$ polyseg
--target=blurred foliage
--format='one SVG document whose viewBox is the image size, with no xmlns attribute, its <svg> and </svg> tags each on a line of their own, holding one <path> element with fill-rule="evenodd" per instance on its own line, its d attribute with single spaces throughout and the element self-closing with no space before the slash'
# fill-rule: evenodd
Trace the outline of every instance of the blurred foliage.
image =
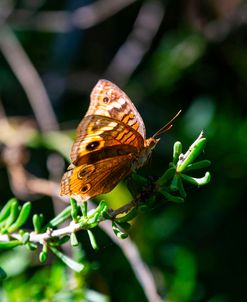
<svg viewBox="0 0 247 302">
<path fill-rule="evenodd" d="M 0 4 L 0 26 L 7 24 L 13 31 L 44 82 L 61 129 L 74 129 L 86 111 L 90 91 L 99 78 L 106 77 L 122 87 L 136 104 L 145 121 L 148 136 L 155 132 L 179 110 L 183 111 L 182 117 L 176 121 L 173 129 L 163 137 L 154 151 L 151 162 L 139 173 L 155 176 L 161 175 L 172 155 L 172 145 L 177 139 L 188 145 L 203 128 L 208 139 L 205 158 L 212 160 L 212 181 L 208 187 L 198 190 L 189 184 L 185 187 L 189 196 L 185 204 L 162 204 L 138 216 L 130 231 L 130 235 L 136 243 L 144 260 L 152 269 L 160 295 L 173 302 L 198 301 L 216 302 L 243 301 L 247 279 L 246 254 L 246 193 L 247 161 L 246 152 L 247 112 L 246 5 L 242 0 L 192 1 L 148 1 L 165 8 L 165 14 L 157 32 L 135 70 L 127 77 L 122 76 L 121 69 L 109 69 L 114 58 L 134 29 L 135 21 L 146 1 L 136 1 L 92 26 L 77 28 L 71 20 L 67 29 L 57 14 L 45 20 L 44 12 L 74 12 L 79 6 L 89 5 L 100 1 L 82 0 L 52 1 L 38 0 L 32 1 L 24 0 L 20 1 L 2 0 Z M 2 284 L 0 291 L 0 301 L 139 301 L 145 301 L 143 292 L 123 254 L 100 229 L 95 234 L 100 251 L 91 251 L 88 237 L 82 234 L 80 240 L 82 244 L 81 255 L 89 265 L 84 275 L 72 274 L 60 263 L 52 263 L 52 256 L 45 268 L 36 262 L 22 249 L 5 252 L 0 254 L 0 267 L 4 262 L 8 277 Z M 24 90 L 2 52 L 0 50 L 0 98 L 6 116 L 23 126 L 25 120 L 35 119 L 32 107 Z M 50 171 L 47 159 L 53 154 L 54 144 L 59 145 L 63 156 L 67 156 L 70 147 L 68 137 L 52 137 L 52 133 L 47 133 L 40 137 L 32 133 L 31 140 L 24 131 L 20 138 L 28 148 L 24 163 L 27 170 L 34 175 L 46 178 Z M 35 194 L 31 196 L 34 213 L 41 213 L 45 209 L 44 217 L 53 217 L 56 210 L 50 199 Z M 1 159 L 0 182 L 0 197 L 1 205 L 15 194 L 8 180 L 9 175 Z M 1 127 L 1 150 L 5 145 L 2 135 L 8 133 Z M 117 198 L 113 195 L 115 208 L 123 197 Z M 119 196 L 125 195 L 126 188 L 120 189 Z M 143 25 L 144 35 L 148 33 L 145 21 Z M 63 161 L 59 163 L 63 171 Z M 24 201 L 24 197 L 16 196 Z"/>
</svg>

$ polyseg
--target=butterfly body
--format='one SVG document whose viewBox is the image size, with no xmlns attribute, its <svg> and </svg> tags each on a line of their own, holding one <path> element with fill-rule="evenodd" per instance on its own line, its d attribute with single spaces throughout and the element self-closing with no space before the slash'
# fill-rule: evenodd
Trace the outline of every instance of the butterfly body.
<svg viewBox="0 0 247 302">
<path fill-rule="evenodd" d="M 78 201 L 85 201 L 90 198 L 110 191 L 124 178 L 129 174 L 144 165 L 150 156 L 153 149 L 159 140 L 153 137 L 146 139 L 146 133 L 143 121 L 135 106 L 124 92 L 114 84 L 106 80 L 100 80 L 96 85 L 92 91 L 89 109 L 77 128 L 77 135 L 71 151 L 71 164 L 61 180 L 61 195 L 69 195 L 73 197 Z"/>
</svg>

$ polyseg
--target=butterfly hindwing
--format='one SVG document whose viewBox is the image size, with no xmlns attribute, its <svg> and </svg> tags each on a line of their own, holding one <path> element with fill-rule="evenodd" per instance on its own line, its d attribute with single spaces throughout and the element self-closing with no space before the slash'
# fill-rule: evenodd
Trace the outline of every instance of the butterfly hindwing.
<svg viewBox="0 0 247 302">
<path fill-rule="evenodd" d="M 117 184 L 120 181 L 130 173 L 131 169 L 132 154 L 128 154 L 110 158 L 108 158 L 98 161 L 93 164 L 85 164 L 78 166 L 71 167 L 71 170 L 67 171 L 64 175 L 61 182 L 61 195 L 81 196 L 79 201 L 85 201 L 90 198 L 98 195 L 106 193 L 112 190 Z"/>
</svg>

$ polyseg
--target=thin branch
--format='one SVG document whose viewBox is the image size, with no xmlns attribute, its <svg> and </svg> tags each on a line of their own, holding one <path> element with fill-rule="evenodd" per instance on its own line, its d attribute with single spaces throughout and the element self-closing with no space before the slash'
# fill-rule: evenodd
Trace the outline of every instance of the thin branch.
<svg viewBox="0 0 247 302">
<path fill-rule="evenodd" d="M 28 29 L 32 28 L 32 30 L 53 32 L 60 33 L 65 33 L 71 30 L 72 26 L 82 29 L 86 29 L 94 26 L 110 17 L 136 1 L 137 0 L 99 0 L 91 4 L 81 7 L 77 9 L 72 13 L 64 11 L 43 11 L 38 13 L 34 15 L 30 15 L 29 11 L 22 9 L 16 10 L 9 19 L 9 23 L 10 22 L 19 28 Z"/>
<path fill-rule="evenodd" d="M 148 267 L 143 261 L 139 252 L 138 248 L 135 244 L 131 239 L 127 238 L 123 240 L 120 240 L 113 234 L 111 225 L 109 221 L 105 221 L 99 225 L 109 237 L 113 240 L 115 244 L 119 246 L 125 256 L 128 260 L 130 264 L 137 279 L 142 287 L 149 302 L 162 302 L 160 301 L 166 302 L 158 295 L 154 279 L 152 273 Z"/>
<path fill-rule="evenodd" d="M 37 234 L 35 232 L 31 232 L 29 241 L 34 243 L 38 243 L 43 244 L 45 240 L 46 241 L 52 239 L 52 238 L 61 237 L 68 234 L 70 235 L 71 233 L 76 232 L 82 229 L 83 229 L 80 223 L 75 224 L 72 220 L 70 224 L 70 225 L 57 230 L 53 230 L 48 228 L 46 232 L 45 233 Z M 21 241 L 22 239 L 21 235 L 17 233 L 13 233 L 10 235 L 0 235 L 0 241 L 5 242 L 9 242 L 10 238 L 15 239 Z"/>
<path fill-rule="evenodd" d="M 120 48 L 113 59 L 105 73 L 105 78 L 112 78 L 119 83 L 124 83 L 131 75 L 137 67 L 143 58 L 145 54 L 148 50 L 151 44 L 153 39 L 157 32 L 164 16 L 164 9 L 162 5 L 157 1 L 155 0 L 144 2 L 144 3 L 140 10 L 134 25 L 133 30 L 129 35 L 126 41 Z"/>
<path fill-rule="evenodd" d="M 7 163 L 7 170 L 9 175 L 10 181 L 11 186 L 16 196 L 23 199 L 31 199 L 30 195 L 39 194 L 49 196 L 53 198 L 58 198 L 59 194 L 60 186 L 57 182 L 36 177 L 27 172 L 20 162 L 14 162 L 13 164 Z M 9 152 L 17 154 L 21 152 L 16 149 L 18 148 L 13 148 L 12 150 L 4 151 L 3 158 L 6 164 L 8 160 L 7 157 L 7 153 Z M 68 203 L 68 199 L 60 197 L 59 200 Z"/>
<path fill-rule="evenodd" d="M 13 33 L 8 26 L 3 26 L 0 30 L 1 39 L 0 40 L 0 48 L 5 58 L 8 62 L 17 78 L 21 84 L 25 92 L 32 107 L 40 127 L 44 132 L 58 129 L 57 120 L 50 103 L 49 98 L 42 82 L 36 70 L 29 59 L 21 45 Z"/>
<path fill-rule="evenodd" d="M 73 24 L 77 27 L 83 29 L 89 28 L 105 20 L 116 13 L 132 3 L 136 2 L 136 0 L 99 0 L 94 3 L 80 8 L 76 10 L 73 14 L 72 19 Z"/>
<path fill-rule="evenodd" d="M 215 21 L 209 22 L 206 26 L 202 28 L 202 30 L 207 39 L 213 41 L 221 41 L 226 38 L 229 34 L 241 26 L 246 25 L 247 21 L 247 4 L 242 4 L 235 10 L 230 14 L 225 17 Z"/>
<path fill-rule="evenodd" d="M 54 182 L 28 175 L 28 173 L 22 167 L 22 171 L 19 166 L 19 171 L 13 170 L 11 166 L 10 171 L 11 177 L 15 177 L 15 174 L 22 179 L 21 183 L 26 189 L 30 194 L 30 190 L 33 193 L 42 193 L 49 196 L 55 196 L 61 200 L 66 198 L 61 198 L 58 194 L 59 184 Z M 69 234 L 76 231 L 82 230 L 84 227 L 82 223 L 77 223 L 71 222 L 70 226 L 67 226 L 55 231 L 52 230 L 52 233 L 49 232 L 49 236 L 47 236 L 47 232 L 43 234 L 39 234 L 31 233 L 30 241 L 35 242 L 41 242 L 41 240 L 45 240 L 64 235 Z M 137 207 L 142 202 L 142 195 L 147 197 L 157 188 L 154 186 L 149 186 L 143 189 L 142 193 L 125 205 L 115 210 L 109 210 L 109 214 L 112 220 L 113 219 L 120 214 L 128 212 L 135 206 Z M 10 238 L 5 236 L 0 236 L 0 241 L 9 241 Z M 10 236 L 16 239 L 20 240 L 21 236 L 18 234 L 11 234 Z M 101 217 L 98 222 L 106 220 L 104 217 Z"/>
<path fill-rule="evenodd" d="M 37 71 L 28 57 L 18 40 L 8 26 L 3 26 L 0 32 L 1 36 L 0 47 L 5 57 L 22 86 L 27 96 L 41 131 L 45 132 L 50 131 L 58 130 L 59 126 L 54 112 L 49 99 L 48 95 L 39 75 Z M 18 195 L 25 197 L 26 189 L 31 192 L 38 181 L 38 190 L 47 190 L 47 180 L 39 181 L 33 178 L 28 182 L 26 182 L 26 186 L 23 186 L 23 181 L 28 178 L 20 177 L 25 174 L 25 172 L 22 166 L 17 164 L 13 166 L 7 171 L 12 174 L 12 183 L 13 191 L 19 193 Z M 50 163 L 53 167 L 53 170 L 60 179 L 63 166 L 61 165 L 51 164 L 55 157 L 51 157 Z M 56 198 L 54 192 L 52 196 L 54 207 L 56 213 L 61 210 Z M 19 145 L 17 149 L 21 149 Z"/>
</svg>

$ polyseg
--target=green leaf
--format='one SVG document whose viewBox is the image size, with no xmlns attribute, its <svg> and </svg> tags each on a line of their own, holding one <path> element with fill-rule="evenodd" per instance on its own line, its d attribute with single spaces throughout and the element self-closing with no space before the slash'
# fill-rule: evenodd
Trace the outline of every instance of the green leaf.
<svg viewBox="0 0 247 302">
<path fill-rule="evenodd" d="M 35 243 L 31 242 L 27 242 L 27 244 L 25 246 L 31 251 L 33 251 L 37 249 L 38 247 L 39 246 Z"/>
<path fill-rule="evenodd" d="M 124 232 L 122 232 L 115 222 L 112 222 L 112 228 L 116 236 L 120 239 L 126 239 L 128 236 L 128 234 Z"/>
<path fill-rule="evenodd" d="M 72 246 L 78 246 L 78 241 L 75 233 L 73 231 L 70 236 L 71 247 Z"/>
<path fill-rule="evenodd" d="M 178 180 L 178 190 L 182 198 L 186 198 L 187 194 L 184 188 L 183 183 L 181 177 L 179 177 Z"/>
<path fill-rule="evenodd" d="M 126 215 L 120 217 L 116 217 L 115 219 L 116 223 L 124 223 L 129 221 L 133 219 L 137 216 L 138 211 L 137 207 L 133 207 Z"/>
<path fill-rule="evenodd" d="M 107 212 L 108 211 L 108 207 L 107 203 L 103 200 L 101 201 L 100 202 L 96 210 L 100 212 L 101 216 L 103 212 Z"/>
<path fill-rule="evenodd" d="M 22 242 L 24 245 L 27 244 L 30 238 L 30 234 L 27 232 L 25 232 L 22 237 Z"/>
<path fill-rule="evenodd" d="M 173 161 L 174 165 L 176 165 L 178 161 L 179 157 L 180 153 L 181 155 L 182 149 L 182 143 L 178 141 L 176 142 L 175 143 L 173 147 Z"/>
<path fill-rule="evenodd" d="M 46 262 L 48 255 L 48 250 L 47 245 L 48 244 L 44 243 L 42 250 L 39 255 L 39 261 L 42 263 Z"/>
<path fill-rule="evenodd" d="M 157 183 L 157 185 L 161 186 L 166 184 L 171 178 L 172 180 L 172 176 L 173 178 L 174 176 L 176 172 L 176 171 L 175 167 L 172 167 L 170 168 L 158 179 L 156 183 Z"/>
<path fill-rule="evenodd" d="M 40 233 L 42 226 L 44 217 L 42 213 L 41 214 L 37 214 L 33 215 L 33 218 L 32 219 L 34 227 L 35 233 Z"/>
<path fill-rule="evenodd" d="M 17 200 L 13 200 L 12 205 L 11 203 L 10 213 L 8 217 L 4 222 L 3 220 L 3 222 L 4 227 L 7 231 L 8 229 L 16 220 L 18 216 L 19 212 L 18 206 L 18 202 Z"/>
<path fill-rule="evenodd" d="M 176 171 L 179 173 L 180 173 L 185 170 L 188 165 L 192 163 L 201 152 L 204 148 L 206 143 L 206 138 L 203 138 L 203 132 L 201 132 L 199 136 L 196 140 L 189 148 L 187 152 L 183 155 L 181 154 L 178 162 L 177 165 Z"/>
<path fill-rule="evenodd" d="M 192 183 L 192 184 L 200 186 L 205 185 L 210 182 L 211 178 L 211 176 L 209 172 L 206 172 L 204 176 L 205 177 L 200 178 L 196 178 L 183 174 L 181 174 L 181 177 L 188 182 Z"/>
<path fill-rule="evenodd" d="M 178 183 L 179 175 L 177 174 L 175 174 L 173 178 L 169 187 L 171 190 L 171 191 L 175 192 L 178 191 Z"/>
<path fill-rule="evenodd" d="M 13 202 L 17 203 L 17 199 L 15 198 L 11 198 L 5 205 L 2 209 L 0 213 L 0 222 L 1 222 L 6 219 L 9 215 L 11 210 L 11 208 Z"/>
<path fill-rule="evenodd" d="M 99 249 L 96 241 L 94 235 L 91 230 L 87 230 L 88 235 L 90 240 L 91 245 L 94 250 L 98 250 Z"/>
<path fill-rule="evenodd" d="M 83 202 L 79 204 L 81 205 L 80 206 L 81 212 L 83 217 L 86 218 L 87 216 L 87 212 L 88 206 L 87 202 Z"/>
<path fill-rule="evenodd" d="M 63 237 L 59 238 L 53 238 L 53 241 L 49 241 L 49 246 L 60 246 L 67 242 L 70 238 L 70 236 L 68 235 L 64 235 Z"/>
<path fill-rule="evenodd" d="M 70 198 L 71 208 L 71 213 L 72 219 L 76 222 L 78 222 L 78 208 L 76 200 L 72 198 Z"/>
<path fill-rule="evenodd" d="M 1 281 L 7 278 L 7 275 L 5 271 L 0 267 L 0 281 Z"/>
<path fill-rule="evenodd" d="M 14 224 L 13 224 L 8 228 L 8 232 L 10 233 L 13 232 L 22 226 L 26 221 L 30 213 L 31 209 L 31 204 L 30 202 L 26 202 L 22 207 L 19 215 L 17 219 Z"/>
<path fill-rule="evenodd" d="M 183 203 L 184 201 L 185 200 L 181 197 L 172 195 L 173 194 L 168 193 L 166 189 L 163 187 L 162 186 L 159 190 L 159 192 L 167 198 L 167 200 L 177 203 Z"/>
<path fill-rule="evenodd" d="M 11 240 L 13 241 L 0 242 L 0 250 L 2 249 L 6 249 L 13 248 L 17 246 L 22 245 L 22 242 L 18 240 Z"/>
<path fill-rule="evenodd" d="M 211 165 L 211 162 L 208 160 L 201 160 L 203 161 L 199 161 L 195 163 L 189 164 L 184 171 L 186 172 L 192 170 L 202 169 L 207 167 Z"/>
<path fill-rule="evenodd" d="M 150 206 L 149 206 L 146 204 L 140 204 L 138 207 L 138 211 L 142 213 L 145 213 L 150 210 Z"/>
<path fill-rule="evenodd" d="M 171 191 L 179 191 L 180 194 L 182 198 L 185 198 L 187 194 L 186 193 L 184 189 L 184 187 L 181 179 L 180 174 L 176 174 L 173 179 L 170 186 Z"/>
<path fill-rule="evenodd" d="M 97 225 L 98 225 L 100 218 L 100 216 L 104 217 L 108 211 L 108 206 L 106 202 L 105 201 L 101 201 L 97 208 L 89 212 L 88 213 L 87 218 L 88 216 L 88 222 L 87 222 L 90 227 L 91 228 L 92 228 Z"/>
<path fill-rule="evenodd" d="M 47 251 L 44 251 L 42 250 L 39 255 L 39 260 L 41 263 L 45 263 L 47 259 L 48 256 Z"/>
<path fill-rule="evenodd" d="M 103 211 L 102 213 L 102 217 L 104 217 L 106 219 L 111 219 L 111 217 L 108 212 L 109 211 Z"/>
<path fill-rule="evenodd" d="M 69 267 L 73 270 L 77 272 L 81 272 L 84 268 L 85 266 L 81 263 L 77 262 L 74 260 L 65 255 L 61 252 L 55 248 L 54 247 L 50 247 L 50 248 L 55 255 L 63 262 Z"/>
<path fill-rule="evenodd" d="M 66 208 L 54 218 L 50 221 L 46 227 L 50 227 L 53 228 L 62 223 L 67 219 L 70 217 L 71 213 L 71 206 L 69 206 Z"/>
</svg>

